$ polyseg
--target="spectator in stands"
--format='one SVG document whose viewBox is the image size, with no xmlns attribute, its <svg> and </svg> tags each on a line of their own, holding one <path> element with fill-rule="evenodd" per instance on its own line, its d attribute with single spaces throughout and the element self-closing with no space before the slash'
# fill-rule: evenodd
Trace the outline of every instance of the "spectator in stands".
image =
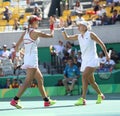
<svg viewBox="0 0 120 116">
<path fill-rule="evenodd" d="M 118 21 L 120 21 L 120 14 L 117 13 L 119 12 L 115 9 L 114 11 L 113 9 L 113 13 L 111 18 L 110 19 L 110 23 L 113 24 L 114 24 Z"/>
<path fill-rule="evenodd" d="M 113 3 L 109 5 L 110 7 L 110 13 L 113 13 L 114 7 L 115 9 L 114 3 Z"/>
<path fill-rule="evenodd" d="M 69 41 L 67 41 L 66 44 L 65 49 L 66 47 L 66 50 L 70 55 L 72 47 L 72 43 Z"/>
<path fill-rule="evenodd" d="M 76 56 L 77 56 L 77 60 L 81 65 L 82 61 L 81 54 L 82 54 L 80 50 L 78 50 L 78 52 Z"/>
<path fill-rule="evenodd" d="M 78 67 L 75 65 L 74 66 L 73 58 L 71 57 L 69 57 L 67 63 L 69 64 L 67 65 L 66 66 L 64 70 L 64 74 L 63 85 L 64 85 L 66 89 L 67 95 L 71 95 L 72 93 L 73 88 L 74 90 L 74 86 L 80 76 L 80 72 Z M 71 83 L 71 85 L 69 88 L 69 83 Z"/>
<path fill-rule="evenodd" d="M 110 59 L 108 62 L 105 56 L 103 51 L 100 51 L 98 55 L 99 57 L 100 66 L 99 69 L 103 69 L 106 68 L 111 69 L 112 67 L 112 70 L 115 66 L 115 64 L 114 60 Z"/>
<path fill-rule="evenodd" d="M 70 55 L 70 57 L 74 58 L 76 55 L 76 48 L 74 47 L 72 47 L 71 51 L 69 55 Z"/>
<path fill-rule="evenodd" d="M 2 56 L 0 56 L 4 59 L 5 58 L 9 58 L 10 56 L 10 51 L 7 50 L 7 45 L 3 45 L 3 47 Z"/>
<path fill-rule="evenodd" d="M 19 88 L 22 87 L 23 83 L 21 79 L 19 79 Z"/>
<path fill-rule="evenodd" d="M 54 26 L 55 20 L 53 16 L 50 16 L 49 21 L 49 27 L 52 32 L 54 30 Z"/>
<path fill-rule="evenodd" d="M 73 44 L 69 41 L 67 41 L 65 47 L 66 51 L 70 54 L 71 54 L 71 51 L 74 46 L 74 44 Z M 77 49 L 75 49 L 75 54 L 77 54 Z"/>
<path fill-rule="evenodd" d="M 78 13 L 82 13 L 83 11 L 83 7 L 80 3 L 79 0 L 77 0 L 75 6 L 74 5 L 74 10 L 76 14 Z"/>
<path fill-rule="evenodd" d="M 84 15 L 80 13 L 77 13 L 78 18 L 76 18 L 76 22 L 79 21 L 84 21 L 85 20 L 82 16 Z"/>
<path fill-rule="evenodd" d="M 9 21 L 12 16 L 12 12 L 10 11 L 8 6 L 5 6 L 5 11 L 2 12 L 3 16 L 2 20 L 3 18 L 3 20 L 7 20 L 8 23 Z"/>
<path fill-rule="evenodd" d="M 110 68 L 114 69 L 115 68 L 115 64 L 116 64 L 114 60 L 110 59 L 110 60 L 105 62 L 105 66 L 106 65 Z"/>
<path fill-rule="evenodd" d="M 12 85 L 11 83 L 12 88 L 19 88 L 19 84 L 16 78 L 15 77 L 12 81 Z"/>
<path fill-rule="evenodd" d="M 106 0 L 106 5 L 111 5 L 113 2 L 113 0 Z"/>
<path fill-rule="evenodd" d="M 16 45 L 16 43 L 14 41 L 12 44 L 12 48 L 10 50 L 10 57 L 12 61 L 13 62 L 16 55 L 15 49 Z"/>
<path fill-rule="evenodd" d="M 37 17 L 41 18 L 42 21 L 42 12 L 41 8 L 38 7 L 38 4 L 35 4 L 32 15 L 36 15 Z"/>
<path fill-rule="evenodd" d="M 101 24 L 103 24 L 103 19 L 105 12 L 106 14 L 105 5 L 100 5 L 99 8 L 100 9 L 96 12 L 96 16 L 97 15 L 99 20 L 101 20 Z"/>
<path fill-rule="evenodd" d="M 117 52 L 112 48 L 109 49 L 112 49 L 111 58 L 111 59 L 115 61 L 115 63 L 118 63 L 120 59 L 119 60 L 119 56 Z"/>
<path fill-rule="evenodd" d="M 61 27 L 60 26 L 60 19 L 55 15 L 53 16 L 54 18 L 55 23 L 54 21 L 54 27 L 57 28 Z"/>
<path fill-rule="evenodd" d="M 81 64 L 82 63 L 78 62 L 77 56 L 74 56 L 73 59 L 74 63 L 79 69 L 80 71 Z"/>
<path fill-rule="evenodd" d="M 100 5 L 99 6 L 99 1 L 97 0 L 98 1 L 94 1 L 94 4 L 93 9 L 95 13 L 98 11 L 99 11 Z"/>
<path fill-rule="evenodd" d="M 66 26 L 68 27 L 72 25 L 72 21 L 71 16 L 68 16 L 66 20 Z"/>
<path fill-rule="evenodd" d="M 13 30 L 20 30 L 20 23 L 17 18 L 14 19 Z"/>
<path fill-rule="evenodd" d="M 37 84 L 35 80 L 34 79 L 31 83 L 30 87 L 33 88 L 37 87 Z"/>
<path fill-rule="evenodd" d="M 1 59 L 2 53 L 3 51 L 1 45 L 0 47 L 0 57 Z"/>
<path fill-rule="evenodd" d="M 21 54 L 19 50 L 18 52 L 16 52 L 13 62 L 13 65 L 14 71 L 13 71 L 16 76 L 16 71 L 20 69 L 23 63 L 23 59 L 20 54 Z"/>
<path fill-rule="evenodd" d="M 62 41 L 60 40 L 59 40 L 57 45 L 52 45 L 50 46 L 51 60 L 51 65 L 55 65 L 54 66 L 59 63 L 60 65 L 60 62 L 62 59 L 64 52 L 63 54 L 64 48 L 64 46 Z M 56 61 L 56 59 L 57 59 L 57 60 Z"/>
<path fill-rule="evenodd" d="M 64 55 L 62 59 L 63 63 L 62 61 L 64 68 L 66 66 L 68 58 L 69 58 L 69 53 L 68 52 L 64 50 L 63 54 L 64 52 Z"/>
<path fill-rule="evenodd" d="M 53 45 L 55 54 L 60 57 L 63 57 L 63 50 L 65 49 L 62 41 L 60 39 L 58 42 L 58 45 Z"/>
<path fill-rule="evenodd" d="M 104 55 L 103 51 L 100 51 L 98 54 L 100 65 L 100 67 L 104 67 L 102 66 L 104 65 L 106 61 L 106 57 Z"/>
<path fill-rule="evenodd" d="M 119 6 L 120 4 L 120 0 L 113 0 L 114 7 L 115 6 Z"/>
<path fill-rule="evenodd" d="M 5 84 L 4 88 L 12 88 L 11 82 L 9 78 L 7 78 L 6 81 L 6 86 Z"/>
<path fill-rule="evenodd" d="M 108 17 L 106 13 L 104 13 L 101 19 L 101 25 L 110 25 L 111 24 L 110 19 L 111 21 L 110 17 Z"/>
<path fill-rule="evenodd" d="M 1 59 L 0 62 L 0 76 L 4 76 L 2 68 Z"/>
</svg>

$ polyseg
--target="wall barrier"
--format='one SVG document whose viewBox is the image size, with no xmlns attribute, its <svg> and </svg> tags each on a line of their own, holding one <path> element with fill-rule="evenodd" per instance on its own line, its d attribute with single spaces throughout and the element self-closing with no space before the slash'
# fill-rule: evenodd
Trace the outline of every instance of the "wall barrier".
<svg viewBox="0 0 120 116">
<path fill-rule="evenodd" d="M 97 75 L 96 73 L 95 76 L 96 81 L 99 85 L 101 89 L 104 93 L 120 93 L 120 79 L 119 74 L 120 76 L 120 70 L 115 70 L 117 71 L 113 71 L 112 76 L 107 80 L 101 80 Z M 62 74 L 58 74 L 56 75 L 44 75 L 44 83 L 46 90 L 48 94 L 48 95 L 52 96 L 56 96 L 65 95 L 65 90 L 64 86 L 57 86 L 57 84 L 58 80 L 63 79 L 63 75 Z M 17 89 L 0 89 L 0 98 L 9 97 L 13 97 L 16 93 L 19 90 Z M 30 97 L 37 96 L 42 96 L 39 93 L 38 88 L 28 88 L 26 92 L 23 95 L 23 97 L 32 96 Z M 5 83 L 7 78 L 5 76 L 4 78 L 0 78 L 0 84 L 1 84 Z M 88 93 L 90 94 L 94 94 L 95 92 L 91 87 L 90 85 L 89 88 Z M 82 85 L 81 83 L 81 79 L 79 79 L 80 83 L 80 89 Z M 11 79 L 15 77 L 9 77 Z M 72 94 L 77 94 L 76 92 Z M 23 78 L 22 76 L 21 78 Z"/>
<path fill-rule="evenodd" d="M 99 85 L 99 86 L 103 93 L 120 93 L 120 89 L 118 88 L 120 88 L 120 84 L 102 84 L 104 85 Z M 62 85 L 62 87 L 48 87 L 44 88 L 46 89 L 48 95 L 51 96 L 64 96 L 65 94 L 65 89 Z M 15 96 L 18 90 L 18 88 L 16 89 L 0 89 L 0 98 L 11 98 Z M 41 95 L 38 90 L 38 88 L 28 88 L 22 96 L 23 97 L 32 97 L 41 96 Z M 90 85 L 88 88 L 88 90 L 87 94 L 96 94 L 96 93 Z M 73 91 L 73 95 L 77 95 L 77 94 L 76 90 L 74 93 Z M 80 92 L 81 94 L 81 90 L 80 88 Z M 81 89 L 81 86 L 80 87 Z"/>
</svg>

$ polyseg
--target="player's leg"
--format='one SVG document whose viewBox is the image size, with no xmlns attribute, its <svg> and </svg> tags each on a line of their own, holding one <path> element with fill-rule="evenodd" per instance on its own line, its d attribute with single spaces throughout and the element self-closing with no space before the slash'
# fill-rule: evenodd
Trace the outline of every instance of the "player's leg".
<svg viewBox="0 0 120 116">
<path fill-rule="evenodd" d="M 16 96 L 11 100 L 10 104 L 13 106 L 14 106 L 19 109 L 19 108 L 23 108 L 18 104 L 18 101 L 19 99 L 27 88 L 28 86 L 29 88 L 30 84 L 34 77 L 35 73 L 37 69 L 33 68 L 28 68 L 27 70 L 27 74 L 25 80 L 23 84 L 20 88 Z"/>
<path fill-rule="evenodd" d="M 90 70 L 89 67 L 86 67 L 85 71 L 82 73 L 82 94 L 81 98 L 79 98 L 77 102 L 74 104 L 78 106 L 79 105 L 85 105 L 86 103 L 86 96 L 88 85 L 88 79 L 87 79 L 92 72 L 94 70 Z"/>
<path fill-rule="evenodd" d="M 27 74 L 25 80 L 18 93 L 16 96 L 20 98 L 21 96 L 27 88 L 28 87 L 30 86 L 32 80 L 33 80 L 35 73 L 37 69 L 33 68 L 28 68 L 27 70 Z"/>
<path fill-rule="evenodd" d="M 57 102 L 54 100 L 49 99 L 45 90 L 44 85 L 43 76 L 40 70 L 38 68 L 34 76 L 38 83 L 38 87 L 43 99 L 45 102 L 44 101 L 44 106 L 48 106 L 53 105 Z"/>
<path fill-rule="evenodd" d="M 89 76 L 88 81 L 95 91 L 99 94 L 101 94 L 101 92 L 96 82 L 95 81 L 94 74 L 93 73 Z"/>
<path fill-rule="evenodd" d="M 97 102 L 96 101 L 97 104 L 101 103 L 101 101 L 105 98 L 100 89 L 99 88 L 99 87 L 95 81 L 94 74 L 93 73 L 89 76 L 88 80 L 91 85 L 95 91 L 96 91 L 98 95 Z"/>
</svg>

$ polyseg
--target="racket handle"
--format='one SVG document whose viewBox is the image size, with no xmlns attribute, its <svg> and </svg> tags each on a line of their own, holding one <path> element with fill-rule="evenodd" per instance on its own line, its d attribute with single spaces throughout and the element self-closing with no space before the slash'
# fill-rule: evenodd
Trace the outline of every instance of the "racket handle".
<svg viewBox="0 0 120 116">
<path fill-rule="evenodd" d="M 111 56 L 112 50 L 109 50 L 108 56 L 111 58 Z"/>
</svg>

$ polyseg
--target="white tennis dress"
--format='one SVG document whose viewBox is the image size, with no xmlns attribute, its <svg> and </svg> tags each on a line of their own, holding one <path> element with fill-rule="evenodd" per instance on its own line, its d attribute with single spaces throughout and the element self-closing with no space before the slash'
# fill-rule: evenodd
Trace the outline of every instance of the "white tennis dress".
<svg viewBox="0 0 120 116">
<path fill-rule="evenodd" d="M 92 32 L 88 31 L 84 34 L 84 36 L 83 38 L 81 34 L 78 35 L 78 39 L 80 47 L 82 54 L 82 58 L 81 71 L 83 72 L 84 71 L 86 67 L 98 67 L 99 65 L 99 61 L 96 49 L 96 42 L 95 41 L 91 39 L 90 34 Z"/>
<path fill-rule="evenodd" d="M 29 35 L 31 31 L 35 30 L 31 28 L 30 27 L 29 32 L 27 30 L 24 36 L 24 45 L 25 49 L 24 58 L 24 63 L 21 68 L 23 69 L 32 68 L 38 68 L 38 51 L 37 47 L 39 40 L 39 38 L 36 40 L 31 39 L 30 35 Z"/>
</svg>

